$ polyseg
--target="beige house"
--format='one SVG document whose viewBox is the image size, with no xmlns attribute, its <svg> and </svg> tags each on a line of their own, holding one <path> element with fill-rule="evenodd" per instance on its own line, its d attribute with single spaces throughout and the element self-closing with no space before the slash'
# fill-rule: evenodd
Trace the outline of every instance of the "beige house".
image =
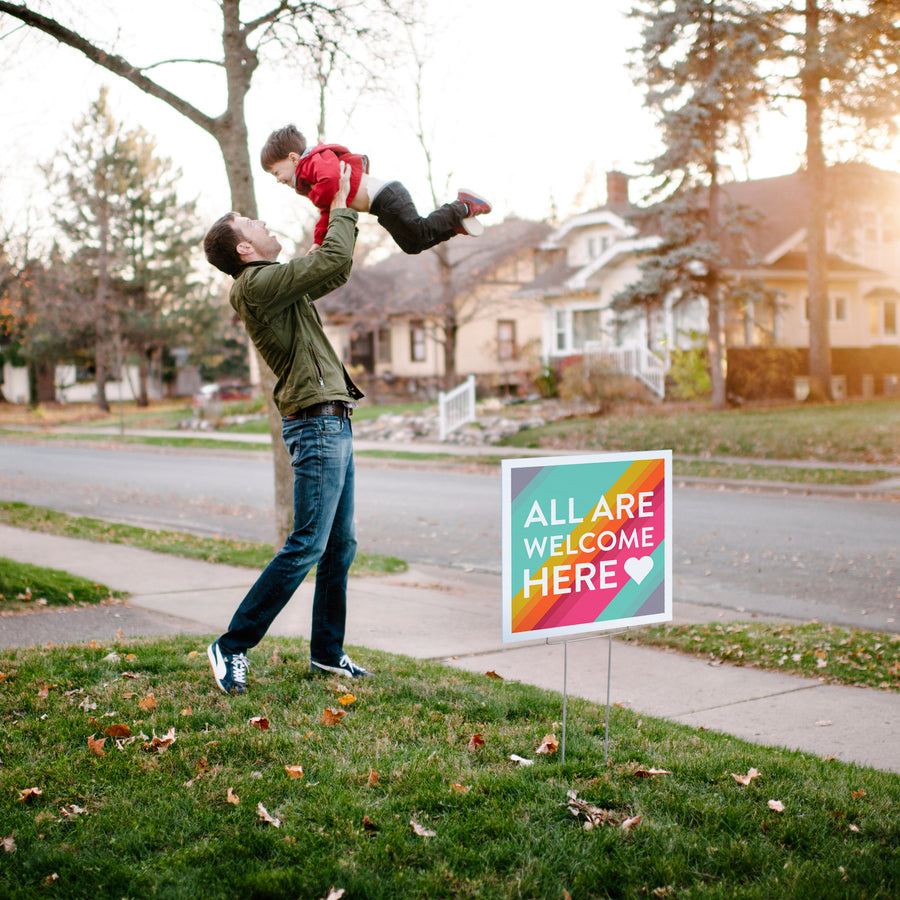
<svg viewBox="0 0 900 900">
<path fill-rule="evenodd" d="M 372 266 L 355 268 L 348 284 L 317 302 L 330 339 L 341 356 L 361 379 L 430 392 L 474 374 L 483 388 L 515 391 L 538 361 L 543 327 L 543 306 L 538 300 L 512 297 L 522 285 L 535 279 L 534 248 L 550 230 L 545 224 L 507 218 L 502 224 L 488 227 L 480 238 L 459 237 L 419 255 L 395 254 Z"/>
<path fill-rule="evenodd" d="M 877 345 L 900 346 L 897 318 L 900 281 L 900 175 L 861 164 L 845 164 L 828 170 L 828 254 L 831 345 L 835 347 L 869 348 Z M 759 211 L 763 217 L 747 235 L 747 262 L 735 269 L 735 274 L 764 278 L 767 285 L 778 289 L 781 299 L 773 315 L 764 324 L 771 330 L 773 344 L 800 347 L 808 346 L 809 334 L 806 301 L 806 240 L 805 219 L 808 206 L 808 192 L 805 173 L 799 172 L 786 176 L 726 185 L 724 191 L 731 201 Z M 752 343 L 753 333 L 732 331 L 733 344 Z"/>
<path fill-rule="evenodd" d="M 541 302 L 545 307 L 541 353 L 547 361 L 560 361 L 587 353 L 603 353 L 662 393 L 670 348 L 690 346 L 693 335 L 707 332 L 707 313 L 704 300 L 683 301 L 678 295 L 668 296 L 651 312 L 617 313 L 612 304 L 617 292 L 640 279 L 640 258 L 658 244 L 656 236 L 639 234 L 629 222 L 630 203 L 626 176 L 610 172 L 607 205 L 567 220 L 536 249 L 538 276 L 516 295 Z M 900 303 L 900 176 L 863 165 L 845 165 L 829 169 L 828 286 L 830 305 L 830 337 L 835 394 L 876 394 L 900 391 L 900 333 L 897 320 Z M 774 294 L 774 301 L 745 304 L 726 310 L 726 339 L 730 358 L 737 363 L 744 348 L 777 348 L 796 352 L 791 362 L 796 390 L 802 392 L 809 339 L 805 233 L 808 197 L 805 173 L 797 172 L 788 176 L 723 185 L 723 202 L 754 210 L 758 221 L 725 251 L 733 266 L 727 272 L 736 279 L 757 279 Z"/>
</svg>

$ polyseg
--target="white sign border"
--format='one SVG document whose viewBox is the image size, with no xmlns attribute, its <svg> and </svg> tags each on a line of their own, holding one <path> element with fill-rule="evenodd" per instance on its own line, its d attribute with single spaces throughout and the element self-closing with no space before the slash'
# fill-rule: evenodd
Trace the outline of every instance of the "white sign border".
<svg viewBox="0 0 900 900">
<path fill-rule="evenodd" d="M 672 620 L 672 575 L 673 569 L 672 450 L 660 450 L 629 453 L 602 453 L 561 456 L 505 458 L 501 460 L 501 487 L 502 611 L 502 643 L 511 643 L 595 634 L 600 635 L 608 631 Z M 516 468 L 625 462 L 637 461 L 644 459 L 663 459 L 665 464 L 664 481 L 664 522 L 665 534 L 664 567 L 664 611 L 658 614 L 567 626 L 560 626 L 521 633 L 512 633 L 512 576 L 511 565 L 512 543 L 512 520 L 511 472 Z"/>
</svg>

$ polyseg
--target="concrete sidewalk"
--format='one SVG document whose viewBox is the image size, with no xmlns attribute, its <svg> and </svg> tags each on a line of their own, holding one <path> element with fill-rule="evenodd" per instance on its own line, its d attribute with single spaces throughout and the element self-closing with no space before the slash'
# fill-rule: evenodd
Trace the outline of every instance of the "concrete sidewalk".
<svg viewBox="0 0 900 900">
<path fill-rule="evenodd" d="M 649 715 L 735 735 L 760 744 L 780 746 L 900 773 L 900 697 L 892 692 L 826 685 L 814 680 L 745 668 L 709 665 L 705 661 L 603 638 L 568 644 L 568 694 L 606 704 L 608 653 L 612 653 L 611 701 Z M 13 647 L 112 639 L 120 633 L 127 637 L 179 634 L 216 635 L 225 629 L 231 615 L 257 574 L 254 570 L 206 563 L 124 547 L 57 537 L 0 525 L 0 555 L 20 561 L 65 570 L 131 593 L 128 603 L 94 608 L 0 616 L 0 646 Z M 349 645 L 434 660 L 475 672 L 495 671 L 505 678 L 562 692 L 564 652 L 562 644 L 503 645 L 500 636 L 500 576 L 418 566 L 399 576 L 352 579 L 347 632 Z M 308 638 L 312 586 L 305 583 L 276 621 L 271 634 Z M 681 599 L 675 594 L 675 621 L 733 620 L 730 612 Z M 365 649 L 354 652 L 365 665 Z"/>
</svg>

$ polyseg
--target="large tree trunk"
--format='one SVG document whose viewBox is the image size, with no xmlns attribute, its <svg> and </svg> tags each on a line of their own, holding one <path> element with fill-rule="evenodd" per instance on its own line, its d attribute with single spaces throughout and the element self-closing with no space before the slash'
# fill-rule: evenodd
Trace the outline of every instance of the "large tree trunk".
<svg viewBox="0 0 900 900">
<path fill-rule="evenodd" d="M 827 222 L 826 189 L 826 170 L 822 140 L 820 37 L 818 0 L 806 0 L 806 39 L 804 69 L 802 79 L 804 100 L 806 111 L 808 205 L 807 246 L 810 401 L 820 401 L 831 398 L 831 373 L 826 233 Z"/>
</svg>

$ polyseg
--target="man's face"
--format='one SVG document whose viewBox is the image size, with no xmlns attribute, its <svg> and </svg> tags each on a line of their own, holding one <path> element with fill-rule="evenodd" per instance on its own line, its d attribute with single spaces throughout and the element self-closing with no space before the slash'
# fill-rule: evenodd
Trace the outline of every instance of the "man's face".
<svg viewBox="0 0 900 900">
<path fill-rule="evenodd" d="M 234 229 L 240 234 L 243 243 L 249 243 L 259 258 L 270 261 L 275 261 L 282 248 L 278 238 L 267 229 L 264 220 L 255 220 L 241 216 L 236 216 L 233 222 Z M 237 248 L 242 252 L 240 243 Z"/>
<path fill-rule="evenodd" d="M 293 187 L 294 185 L 294 177 L 297 164 L 300 158 L 298 153 L 291 152 L 286 159 L 280 160 L 274 163 L 268 168 L 268 172 L 275 177 L 278 183 Z"/>
</svg>

